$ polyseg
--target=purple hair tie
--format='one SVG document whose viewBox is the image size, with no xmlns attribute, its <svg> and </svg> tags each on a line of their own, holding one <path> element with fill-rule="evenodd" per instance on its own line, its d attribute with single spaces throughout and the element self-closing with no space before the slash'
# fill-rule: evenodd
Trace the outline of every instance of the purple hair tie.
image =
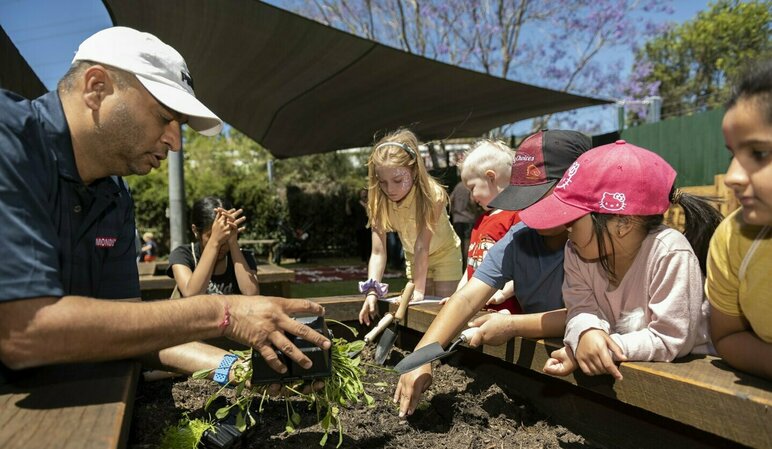
<svg viewBox="0 0 772 449">
<path fill-rule="evenodd" d="M 388 284 L 382 283 L 377 281 L 373 279 L 370 279 L 364 282 L 359 281 L 359 292 L 364 293 L 374 288 L 375 293 L 381 298 L 385 296 L 388 292 Z"/>
</svg>

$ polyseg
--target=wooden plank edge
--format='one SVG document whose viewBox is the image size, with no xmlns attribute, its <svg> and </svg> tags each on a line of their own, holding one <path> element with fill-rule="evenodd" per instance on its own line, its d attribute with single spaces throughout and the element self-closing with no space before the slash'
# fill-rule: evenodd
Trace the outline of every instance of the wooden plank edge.
<svg viewBox="0 0 772 449">
<path fill-rule="evenodd" d="M 620 365 L 620 371 L 628 381 L 614 382 L 610 376 L 587 376 L 580 372 L 564 377 L 551 376 L 541 371 L 551 351 L 563 346 L 560 340 L 536 340 L 516 338 L 504 345 L 483 347 L 477 351 L 528 369 L 539 374 L 561 380 L 656 414 L 752 447 L 772 447 L 772 426 L 768 425 L 772 418 L 772 391 L 761 391 L 750 395 L 742 384 L 735 390 L 692 379 L 657 368 L 672 365 L 661 362 L 625 362 Z M 425 332 L 440 308 L 434 305 L 418 305 L 410 308 L 404 325 L 414 331 Z M 680 400 L 676 400 L 673 390 L 684 389 Z M 686 412 L 699 406 L 695 413 Z M 698 405 L 694 398 L 703 399 Z"/>
</svg>

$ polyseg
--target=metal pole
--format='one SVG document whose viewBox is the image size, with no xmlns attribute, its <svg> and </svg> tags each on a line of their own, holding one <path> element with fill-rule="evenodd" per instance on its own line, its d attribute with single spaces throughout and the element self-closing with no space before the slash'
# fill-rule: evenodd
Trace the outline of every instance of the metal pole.
<svg viewBox="0 0 772 449">
<path fill-rule="evenodd" d="M 618 118 L 618 131 L 621 133 L 625 128 L 625 104 L 622 100 L 617 102 Z"/>
<path fill-rule="evenodd" d="M 661 121 L 661 114 L 662 98 L 658 96 L 654 96 L 652 97 L 647 97 L 646 99 L 648 106 L 648 111 L 646 119 L 647 123 L 653 123 Z"/>
<path fill-rule="evenodd" d="M 267 162 L 267 171 L 269 187 L 273 185 L 274 175 L 274 160 L 270 158 Z"/>
<path fill-rule="evenodd" d="M 171 250 L 186 243 L 186 224 L 185 201 L 184 176 L 184 158 L 183 149 L 177 152 L 170 152 L 168 157 L 169 169 L 169 211 Z"/>
</svg>

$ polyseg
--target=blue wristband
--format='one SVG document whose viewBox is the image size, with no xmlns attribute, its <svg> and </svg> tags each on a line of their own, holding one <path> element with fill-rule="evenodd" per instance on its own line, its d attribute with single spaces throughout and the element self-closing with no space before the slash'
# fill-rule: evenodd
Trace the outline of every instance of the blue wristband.
<svg viewBox="0 0 772 449">
<path fill-rule="evenodd" d="M 213 379 L 214 381 L 223 386 L 227 385 L 229 378 L 229 373 L 232 365 L 238 360 L 238 356 L 229 353 L 224 356 L 220 363 L 219 367 L 215 371 Z"/>
</svg>

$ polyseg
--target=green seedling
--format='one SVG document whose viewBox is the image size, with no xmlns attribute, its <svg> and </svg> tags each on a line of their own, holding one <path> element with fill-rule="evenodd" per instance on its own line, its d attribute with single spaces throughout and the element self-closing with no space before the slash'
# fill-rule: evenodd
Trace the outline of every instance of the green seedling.
<svg viewBox="0 0 772 449">
<path fill-rule="evenodd" d="M 340 417 L 343 410 L 355 404 L 363 403 L 368 406 L 374 406 L 374 400 L 365 390 L 365 384 L 362 380 L 366 370 L 359 356 L 351 358 L 349 354 L 361 351 L 365 344 L 362 340 L 349 342 L 341 338 L 333 338 L 333 344 L 330 350 L 332 361 L 331 377 L 324 380 L 324 388 L 318 391 L 307 393 L 302 393 L 303 381 L 283 386 L 308 403 L 308 410 L 315 409 L 318 421 L 324 432 L 319 446 L 326 446 L 330 432 L 337 431 L 339 435 L 337 448 L 343 443 L 343 427 Z M 233 388 L 235 393 L 235 401 L 217 410 L 214 415 L 219 419 L 225 418 L 235 406 L 238 410 L 236 417 L 236 426 L 243 432 L 257 422 L 251 413 L 251 406 L 254 399 L 260 397 L 258 413 L 263 413 L 265 400 L 270 400 L 267 386 L 251 387 L 248 382 L 252 377 L 251 350 L 230 352 L 240 357 L 233 369 L 233 379 L 206 400 L 205 410 L 228 388 Z M 301 415 L 296 412 L 289 398 L 284 397 L 287 416 L 285 430 L 290 434 L 300 425 Z M 192 377 L 198 379 L 208 379 L 214 368 L 195 372 Z M 181 449 L 193 446 L 187 445 L 164 446 L 165 449 Z M 356 330 L 335 320 L 326 320 L 348 328 L 356 336 Z M 197 444 L 206 429 L 196 432 L 192 434 L 198 437 Z M 376 387 L 386 387 L 385 382 L 367 384 Z M 183 424 L 182 420 L 179 427 L 190 427 L 192 421 L 188 420 Z"/>
</svg>

